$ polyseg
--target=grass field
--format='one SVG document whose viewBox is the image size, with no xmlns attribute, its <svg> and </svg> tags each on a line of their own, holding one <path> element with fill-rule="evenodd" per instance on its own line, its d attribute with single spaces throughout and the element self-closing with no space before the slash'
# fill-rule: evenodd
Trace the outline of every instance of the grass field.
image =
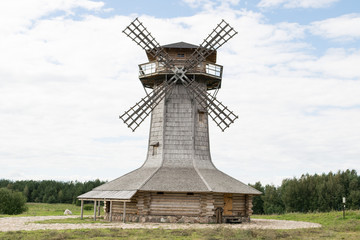
<svg viewBox="0 0 360 240">
<path fill-rule="evenodd" d="M 28 206 L 28 211 L 18 215 L 8 215 L 0 214 L 0 217 L 11 217 L 32 216 L 63 216 L 64 211 L 68 208 L 71 212 L 72 210 L 73 215 L 80 215 L 81 208 L 78 206 L 71 204 L 56 204 L 36 203 L 29 203 L 25 204 Z M 84 211 L 84 215 L 89 215 L 93 214 L 93 210 L 89 211 Z"/>
<path fill-rule="evenodd" d="M 211 229 L 187 229 L 167 230 L 159 228 L 150 230 L 151 229 L 92 229 L 70 230 L 59 231 L 51 230 L 27 231 L 5 232 L 0 232 L 0 239 L 92 239 L 210 239 L 214 240 L 217 239 L 285 239 L 345 239 L 356 240 L 360 239 L 360 211 L 347 211 L 345 220 L 342 217 L 342 212 L 316 213 L 300 214 L 302 213 L 293 213 L 281 215 L 256 215 L 252 218 L 304 221 L 323 224 L 323 228 L 309 229 L 283 230 L 258 230 L 254 229 L 250 230 L 228 229 L 221 225 Z M 21 216 L 58 215 L 63 215 L 64 209 L 68 208 L 75 214 L 80 214 L 80 208 L 74 205 L 58 204 L 29 204 L 29 211 Z M 76 224 L 80 222 L 77 218 L 67 222 Z M 93 211 L 88 211 L 84 214 L 91 215 Z M 51 223 L 55 223 L 63 221 L 56 220 Z M 91 223 L 91 219 L 85 221 Z"/>
</svg>

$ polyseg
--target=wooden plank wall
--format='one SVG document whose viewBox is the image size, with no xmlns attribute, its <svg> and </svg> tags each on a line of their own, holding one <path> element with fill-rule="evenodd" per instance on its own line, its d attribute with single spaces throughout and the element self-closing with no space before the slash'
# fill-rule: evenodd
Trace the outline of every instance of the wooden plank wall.
<svg viewBox="0 0 360 240">
<path fill-rule="evenodd" d="M 237 194 L 233 194 L 233 215 L 237 215 L 239 212 L 241 215 L 242 216 L 251 216 L 253 211 L 252 210 L 252 197 L 251 195 Z"/>
<path fill-rule="evenodd" d="M 138 199 L 137 203 L 138 211 L 139 215 L 148 215 L 150 211 L 150 210 L 151 192 L 138 192 L 137 195 L 138 195 Z"/>
<path fill-rule="evenodd" d="M 214 214 L 214 201 L 213 194 L 209 193 L 210 194 L 200 194 L 200 205 L 201 211 L 200 215 L 203 216 L 213 216 Z"/>
<path fill-rule="evenodd" d="M 194 193 L 194 195 L 188 195 L 185 193 L 170 193 L 158 194 L 155 192 L 138 192 L 131 200 L 131 202 L 126 202 L 126 213 L 144 215 L 163 215 L 174 216 L 178 215 L 191 216 L 214 216 L 216 207 L 224 208 L 224 194 L 218 193 Z M 232 205 L 233 215 L 241 214 L 241 216 L 252 216 L 252 195 L 237 194 L 233 194 L 233 207 Z M 123 202 L 113 201 L 113 208 L 112 210 L 113 214 L 118 214 L 123 212 Z"/>
<path fill-rule="evenodd" d="M 219 207 L 223 208 L 224 206 L 224 194 L 219 193 L 215 193 L 213 194 L 214 204 L 214 209 L 218 208 Z"/>
<path fill-rule="evenodd" d="M 246 201 L 247 208 L 247 212 L 248 216 L 251 216 L 253 212 L 252 207 L 253 209 L 253 205 L 252 202 L 253 196 L 251 195 L 247 195 L 247 203 Z"/>
<path fill-rule="evenodd" d="M 238 215 L 240 213 L 241 216 L 246 216 L 245 196 L 246 195 L 240 194 L 233 194 L 233 215 Z"/>
<path fill-rule="evenodd" d="M 191 216 L 196 216 L 200 215 L 200 194 L 196 193 L 193 195 L 188 195 L 185 193 L 170 193 L 158 194 L 155 192 L 151 194 L 150 210 L 149 215 L 163 215 L 174 216 L 178 215 Z"/>
<path fill-rule="evenodd" d="M 138 214 L 137 202 L 137 198 L 133 197 L 131 200 L 131 202 L 126 202 L 126 214 Z M 112 206 L 112 213 L 115 214 L 123 213 L 124 204 L 123 202 L 113 201 Z"/>
</svg>

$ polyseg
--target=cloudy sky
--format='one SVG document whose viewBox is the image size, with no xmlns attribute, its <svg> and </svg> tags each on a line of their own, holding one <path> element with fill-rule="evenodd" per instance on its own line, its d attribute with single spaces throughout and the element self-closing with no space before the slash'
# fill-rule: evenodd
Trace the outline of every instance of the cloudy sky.
<svg viewBox="0 0 360 240">
<path fill-rule="evenodd" d="M 121 31 L 137 16 L 162 45 L 182 41 L 199 45 L 221 19 L 226 19 L 239 33 L 218 51 L 218 63 L 224 66 L 222 89 L 218 92 L 218 99 L 239 115 L 239 119 L 223 133 L 212 122 L 210 126 L 212 161 L 221 170 L 246 183 L 280 184 L 283 178 L 299 177 L 306 172 L 311 174 L 350 169 L 360 170 L 360 2 L 355 0 L 201 0 L 152 1 L 140 0 L 128 1 L 62 0 L 1 0 L 0 8 L 0 178 L 16 180 L 21 179 L 91 180 L 95 179 L 112 180 L 140 166 L 145 161 L 149 131 L 149 118 L 134 133 L 117 117 L 145 95 L 137 75 L 138 64 L 148 62 L 142 49 L 125 36 Z"/>
</svg>

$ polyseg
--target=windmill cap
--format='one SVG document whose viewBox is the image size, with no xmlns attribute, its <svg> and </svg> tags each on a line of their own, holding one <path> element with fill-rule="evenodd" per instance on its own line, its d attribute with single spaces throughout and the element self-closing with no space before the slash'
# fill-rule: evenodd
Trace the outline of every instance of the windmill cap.
<svg viewBox="0 0 360 240">
<path fill-rule="evenodd" d="M 180 48 L 195 49 L 199 47 L 196 45 L 184 42 L 176 42 L 178 43 L 174 43 L 161 46 L 164 48 Z"/>
</svg>

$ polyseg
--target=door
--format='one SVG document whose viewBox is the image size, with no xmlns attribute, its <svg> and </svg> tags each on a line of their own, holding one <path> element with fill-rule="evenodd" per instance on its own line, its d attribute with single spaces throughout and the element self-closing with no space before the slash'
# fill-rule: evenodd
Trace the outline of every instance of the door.
<svg viewBox="0 0 360 240">
<path fill-rule="evenodd" d="M 231 193 L 225 193 L 224 196 L 224 215 L 232 215 L 233 202 L 232 195 Z"/>
</svg>

